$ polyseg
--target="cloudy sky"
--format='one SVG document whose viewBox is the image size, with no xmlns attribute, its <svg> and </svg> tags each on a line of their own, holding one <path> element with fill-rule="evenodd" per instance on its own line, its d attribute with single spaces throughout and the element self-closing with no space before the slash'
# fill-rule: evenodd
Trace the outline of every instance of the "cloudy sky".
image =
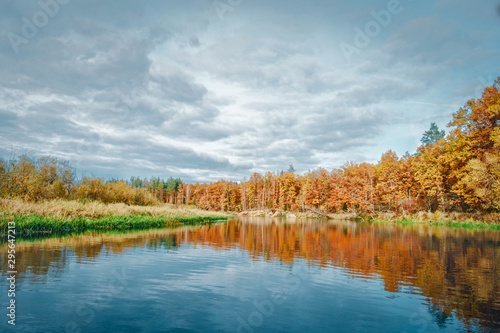
<svg viewBox="0 0 500 333">
<path fill-rule="evenodd" d="M 350 161 L 376 163 L 385 151 L 392 149 L 400 156 L 417 149 L 423 132 L 434 122 L 444 129 L 454 113 L 468 99 L 475 97 L 500 74 L 500 0 L 373 1 L 319 0 L 170 0 L 1 0 L 0 8 L 0 158 L 27 152 L 39 157 L 48 155 L 70 162 L 82 174 L 104 177 L 179 177 L 186 181 L 242 180 L 253 173 L 286 169 L 292 163 L 299 173 L 320 167 L 330 170 Z"/>
</svg>

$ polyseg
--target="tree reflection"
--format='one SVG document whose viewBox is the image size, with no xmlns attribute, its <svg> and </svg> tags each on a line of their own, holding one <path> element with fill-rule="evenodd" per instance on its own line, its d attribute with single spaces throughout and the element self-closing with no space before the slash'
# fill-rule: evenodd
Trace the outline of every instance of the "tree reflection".
<svg viewBox="0 0 500 333">
<path fill-rule="evenodd" d="M 484 327 L 498 327 L 500 315 L 500 233 L 487 231 L 473 231 L 421 225 L 403 226 L 388 224 L 363 224 L 351 222 L 302 221 L 284 222 L 279 219 L 247 218 L 217 225 L 120 233 L 92 233 L 32 242 L 18 242 L 16 247 L 17 269 L 21 278 L 60 274 L 64 269 L 70 256 L 67 252 L 71 250 L 79 263 L 90 263 L 101 255 L 120 254 L 137 246 L 153 250 L 172 249 L 185 245 L 208 247 L 223 251 L 237 248 L 247 251 L 250 257 L 260 260 L 278 261 L 291 266 L 298 258 L 323 267 L 342 267 L 354 277 L 369 279 L 382 279 L 385 290 L 392 292 L 408 292 L 421 294 L 429 298 L 429 311 L 438 325 L 443 328 L 453 313 L 467 325 L 477 324 L 478 319 Z M 7 250 L 5 244 L 1 249 L 0 264 L 6 268 Z"/>
</svg>

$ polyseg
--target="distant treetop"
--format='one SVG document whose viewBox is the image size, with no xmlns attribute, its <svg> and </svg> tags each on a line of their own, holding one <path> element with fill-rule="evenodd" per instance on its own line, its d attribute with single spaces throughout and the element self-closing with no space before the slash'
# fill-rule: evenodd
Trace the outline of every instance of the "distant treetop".
<svg viewBox="0 0 500 333">
<path fill-rule="evenodd" d="M 435 122 L 431 123 L 430 129 L 428 131 L 424 132 L 423 136 L 421 139 L 421 143 L 426 146 L 430 145 L 428 144 L 433 144 L 437 142 L 445 136 L 445 131 L 443 130 L 439 130 L 439 127 L 434 123 Z"/>
</svg>

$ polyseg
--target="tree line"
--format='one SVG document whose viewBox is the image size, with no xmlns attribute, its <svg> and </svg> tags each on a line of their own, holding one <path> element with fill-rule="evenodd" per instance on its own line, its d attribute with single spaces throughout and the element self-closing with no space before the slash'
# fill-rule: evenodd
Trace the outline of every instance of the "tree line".
<svg viewBox="0 0 500 333">
<path fill-rule="evenodd" d="M 423 135 L 420 146 L 415 154 L 407 153 L 399 157 L 391 150 L 383 154 L 380 161 L 376 164 L 347 162 L 339 168 L 330 171 L 319 169 L 300 175 L 295 174 L 292 166 L 287 172 L 258 174 L 254 173 L 249 180 L 238 184 L 227 181 L 220 181 L 210 184 L 181 184 L 178 189 L 178 203 L 197 204 L 201 208 L 229 211 L 236 211 L 252 209 L 277 209 L 297 211 L 313 208 L 329 212 L 372 212 L 383 211 L 414 212 L 419 210 L 436 211 L 472 211 L 491 212 L 500 210 L 500 106 L 499 79 L 491 86 L 486 88 L 480 98 L 469 101 L 455 113 L 448 125 L 450 129 L 448 136 L 434 123 Z"/>
<path fill-rule="evenodd" d="M 125 203 L 129 205 L 154 205 L 164 201 L 174 203 L 174 197 L 181 180 L 172 177 L 166 180 L 158 178 L 142 179 L 138 177 L 131 177 L 129 181 L 114 179 L 107 180 L 93 177 L 85 177 L 77 181 L 75 171 L 67 162 L 63 162 L 51 157 L 43 157 L 39 159 L 32 158 L 27 155 L 23 155 L 18 158 L 13 158 L 7 161 L 0 160 L 0 197 L 15 197 L 30 201 L 35 201 L 53 199 L 68 199 L 100 201 L 106 203 Z"/>
<path fill-rule="evenodd" d="M 423 135 L 420 146 L 415 154 L 407 153 L 400 157 L 391 150 L 383 154 L 377 164 L 348 162 L 334 170 L 317 169 L 301 175 L 296 173 L 292 165 L 287 171 L 255 173 L 248 180 L 239 183 L 221 180 L 210 184 L 187 184 L 176 178 L 162 179 L 158 178 L 144 179 L 132 177 L 128 181 L 115 179 L 109 180 L 87 177 L 79 181 L 75 180 L 74 172 L 68 164 L 52 158 L 42 158 L 36 161 L 25 156 L 5 162 L 0 159 L 0 196 L 14 196 L 29 200 L 62 198 L 145 205 L 163 202 L 195 205 L 201 208 L 222 211 L 239 211 L 253 209 L 279 209 L 289 211 L 304 211 L 312 208 L 326 212 L 377 212 L 381 211 L 412 212 L 423 210 L 494 212 L 500 210 L 500 79 L 491 86 L 486 88 L 480 98 L 470 100 L 454 114 L 448 125 L 450 129 L 448 136 L 433 123 Z"/>
</svg>

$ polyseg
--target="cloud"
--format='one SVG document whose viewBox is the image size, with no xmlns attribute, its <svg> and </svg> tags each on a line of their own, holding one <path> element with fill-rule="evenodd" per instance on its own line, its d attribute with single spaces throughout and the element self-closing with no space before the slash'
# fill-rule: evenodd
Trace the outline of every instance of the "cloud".
<svg viewBox="0 0 500 333">
<path fill-rule="evenodd" d="M 105 177 L 154 176 L 176 176 L 188 181 L 240 180 L 254 172 L 281 170 L 293 163 L 299 172 L 318 167 L 335 168 L 347 160 L 375 162 L 389 148 L 401 154 L 416 149 L 421 134 L 433 120 L 443 127 L 463 95 L 472 96 L 482 81 L 477 77 L 490 77 L 500 52 L 500 43 L 493 38 L 499 17 L 483 16 L 489 7 L 486 0 L 474 5 L 474 12 L 466 2 L 432 1 L 405 3 L 405 11 L 393 20 L 367 48 L 347 64 L 338 43 L 352 39 L 353 28 L 371 20 L 370 11 L 383 9 L 367 1 L 348 3 L 341 1 L 309 3 L 302 0 L 245 2 L 226 13 L 222 22 L 210 1 L 121 1 L 120 5 L 94 0 L 84 2 L 72 1 L 59 8 L 59 12 L 15 53 L 7 36 L 11 32 L 22 35 L 23 17 L 31 19 L 40 8 L 36 0 L 19 2 L 5 0 L 0 6 L 0 100 L 0 154 L 7 156 L 11 149 L 25 149 L 71 161 L 79 170 Z"/>
</svg>

